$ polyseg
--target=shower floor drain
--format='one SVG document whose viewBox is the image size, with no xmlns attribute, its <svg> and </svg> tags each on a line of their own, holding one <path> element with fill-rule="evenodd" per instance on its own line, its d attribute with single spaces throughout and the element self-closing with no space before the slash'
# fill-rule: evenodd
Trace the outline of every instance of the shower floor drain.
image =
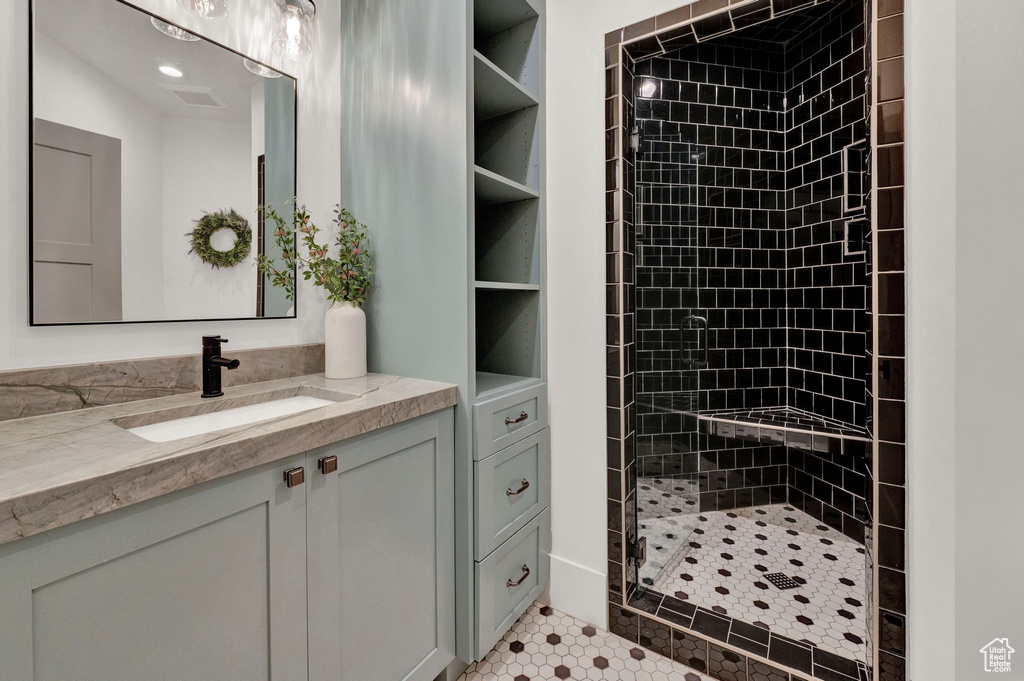
<svg viewBox="0 0 1024 681">
<path fill-rule="evenodd" d="M 797 588 L 799 584 L 783 573 L 773 573 L 764 576 L 768 581 L 779 589 L 782 590 Z"/>
</svg>

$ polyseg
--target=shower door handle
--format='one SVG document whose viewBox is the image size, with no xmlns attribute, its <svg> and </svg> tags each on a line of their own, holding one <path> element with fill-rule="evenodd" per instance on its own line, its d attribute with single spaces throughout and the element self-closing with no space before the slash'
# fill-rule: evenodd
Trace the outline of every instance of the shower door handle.
<svg viewBox="0 0 1024 681">
<path fill-rule="evenodd" d="M 686 332 L 691 330 L 690 325 L 695 322 L 698 326 L 698 359 L 694 360 L 689 358 L 683 360 L 693 368 L 700 368 L 708 366 L 709 362 L 709 325 L 708 320 L 704 317 L 694 315 L 684 319 L 680 331 L 680 344 L 681 350 L 685 345 L 685 336 Z"/>
</svg>

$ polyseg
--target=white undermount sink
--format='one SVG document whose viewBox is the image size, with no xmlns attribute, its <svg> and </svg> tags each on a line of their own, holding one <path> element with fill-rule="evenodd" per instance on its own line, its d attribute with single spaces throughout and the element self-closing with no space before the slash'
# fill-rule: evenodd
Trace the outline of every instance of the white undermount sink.
<svg viewBox="0 0 1024 681">
<path fill-rule="evenodd" d="M 151 442 L 163 443 L 296 414 L 332 405 L 356 397 L 352 395 L 323 390 L 301 389 L 252 395 L 155 412 L 113 420 L 114 424 Z"/>
</svg>

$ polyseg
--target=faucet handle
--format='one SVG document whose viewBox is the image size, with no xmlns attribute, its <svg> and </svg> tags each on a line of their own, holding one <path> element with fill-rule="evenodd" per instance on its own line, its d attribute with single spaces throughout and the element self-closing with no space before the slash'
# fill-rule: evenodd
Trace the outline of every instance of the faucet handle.
<svg viewBox="0 0 1024 681">
<path fill-rule="evenodd" d="M 223 344 L 229 343 L 228 339 L 226 339 L 218 337 L 220 343 Z"/>
</svg>

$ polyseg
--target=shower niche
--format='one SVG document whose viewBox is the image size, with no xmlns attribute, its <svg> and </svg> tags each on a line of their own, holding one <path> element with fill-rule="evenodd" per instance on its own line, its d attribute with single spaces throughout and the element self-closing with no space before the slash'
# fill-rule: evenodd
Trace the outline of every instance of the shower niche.
<svg viewBox="0 0 1024 681">
<path fill-rule="evenodd" d="M 863 0 L 749 0 L 697 17 L 689 6 L 658 18 L 649 35 L 615 47 L 609 58 L 609 97 L 621 119 L 621 154 L 609 196 L 609 244 L 621 239 L 613 282 L 623 361 L 616 376 L 622 409 L 613 414 L 621 448 L 623 496 L 621 507 L 622 577 L 611 589 L 622 591 L 622 603 L 756 657 L 810 677 L 858 680 L 873 666 L 871 607 L 872 316 L 871 312 L 870 3 Z M 713 674 L 707 655 L 679 656 L 673 636 L 666 650 L 680 661 Z"/>
</svg>

